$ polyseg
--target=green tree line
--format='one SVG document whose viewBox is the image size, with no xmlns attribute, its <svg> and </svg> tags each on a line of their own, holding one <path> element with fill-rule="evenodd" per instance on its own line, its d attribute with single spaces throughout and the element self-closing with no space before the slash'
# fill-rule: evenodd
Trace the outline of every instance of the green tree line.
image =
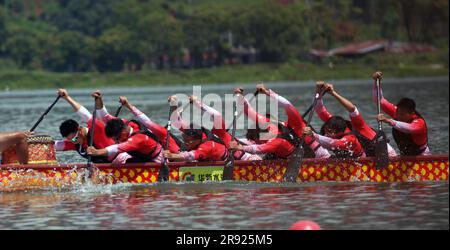
<svg viewBox="0 0 450 250">
<path fill-rule="evenodd" d="M 41 0 L 0 0 L 0 64 L 9 63 L 20 69 L 45 70 L 58 72 L 115 71 L 131 71 L 155 67 L 163 54 L 171 58 L 181 59 L 189 50 L 192 62 L 200 62 L 204 52 L 215 52 L 219 62 L 230 56 L 232 47 L 240 45 L 256 48 L 261 62 L 284 62 L 297 59 L 312 48 L 329 49 L 349 42 L 383 38 L 405 41 L 430 43 L 438 47 L 448 47 L 448 0 L 244 0 Z"/>
</svg>

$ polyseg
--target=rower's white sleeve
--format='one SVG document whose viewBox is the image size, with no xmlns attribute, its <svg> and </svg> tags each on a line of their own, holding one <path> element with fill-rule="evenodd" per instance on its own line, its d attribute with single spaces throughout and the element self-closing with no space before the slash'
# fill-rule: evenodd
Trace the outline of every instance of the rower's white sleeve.
<svg viewBox="0 0 450 250">
<path fill-rule="evenodd" d="M 315 154 L 315 158 L 320 159 L 326 159 L 331 157 L 331 155 L 328 150 L 321 146 L 314 152 Z"/>
<path fill-rule="evenodd" d="M 148 124 L 152 124 L 153 122 L 150 118 L 136 107 L 134 106 L 132 106 L 131 109 L 131 111 L 136 118 L 143 124 L 148 128 L 150 128 L 153 126 L 151 125 L 147 125 Z"/>
<path fill-rule="evenodd" d="M 391 124 L 394 128 L 404 133 L 406 133 L 413 134 L 422 132 L 423 130 L 422 126 L 419 124 L 418 124 L 417 120 L 412 123 L 407 123 L 394 120 L 393 120 Z"/>
<path fill-rule="evenodd" d="M 222 120 L 223 122 L 222 114 L 213 108 L 199 101 L 195 101 L 197 102 L 194 102 L 196 106 L 213 118 L 213 122 L 214 128 L 218 129 L 222 129 Z"/>
<path fill-rule="evenodd" d="M 92 118 L 92 114 L 83 106 L 81 106 L 76 112 L 81 118 L 84 123 L 88 123 L 91 118 Z"/>
<path fill-rule="evenodd" d="M 251 154 L 256 154 L 263 153 L 260 148 L 259 145 L 255 144 L 251 144 L 253 145 L 243 146 L 243 151 Z"/>
<path fill-rule="evenodd" d="M 332 148 L 333 146 L 334 139 L 324 136 L 318 134 L 314 134 L 315 139 L 321 144 L 319 145 L 321 145 L 326 148 Z"/>
<path fill-rule="evenodd" d="M 355 110 L 348 115 L 352 118 L 353 117 L 354 118 L 358 116 L 359 116 L 360 112 L 359 114 L 359 111 L 355 105 Z"/>
<path fill-rule="evenodd" d="M 110 159 L 114 157 L 118 154 L 120 153 L 119 150 L 119 146 L 118 144 L 114 144 L 116 145 L 112 145 L 107 147 L 106 148 L 108 155 L 108 159 Z"/>
<path fill-rule="evenodd" d="M 56 140 L 54 144 L 55 151 L 64 151 L 65 145 L 65 141 L 63 140 Z"/>
<path fill-rule="evenodd" d="M 269 96 L 277 101 L 282 107 L 291 106 L 293 105 L 285 98 L 279 95 L 275 92 L 273 90 L 269 90 Z"/>
<path fill-rule="evenodd" d="M 109 114 L 105 106 L 103 106 L 102 109 L 98 109 L 96 110 L 97 114 L 100 119 L 101 120 L 106 123 L 107 122 L 106 118 L 108 114 L 109 116 Z"/>
<path fill-rule="evenodd" d="M 389 143 L 387 143 L 388 153 L 389 157 L 393 157 L 398 156 L 397 152 L 395 150 Z"/>
<path fill-rule="evenodd" d="M 195 155 L 193 151 L 188 151 L 190 152 L 180 152 L 180 154 L 184 159 L 185 160 L 189 162 L 191 162 L 195 161 Z"/>
</svg>

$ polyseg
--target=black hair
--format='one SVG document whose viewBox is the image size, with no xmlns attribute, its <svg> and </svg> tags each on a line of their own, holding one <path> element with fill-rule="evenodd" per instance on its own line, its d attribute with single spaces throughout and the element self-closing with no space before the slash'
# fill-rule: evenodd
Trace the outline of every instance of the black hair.
<svg viewBox="0 0 450 250">
<path fill-rule="evenodd" d="M 62 123 L 61 124 L 59 128 L 60 132 L 63 137 L 67 137 L 68 135 L 72 133 L 76 133 L 78 131 L 79 125 L 75 120 L 70 119 L 68 120 L 67 120 Z"/>
<path fill-rule="evenodd" d="M 191 123 L 187 129 L 184 129 L 183 133 L 184 135 L 194 139 L 202 139 L 203 137 L 203 129 L 197 125 Z"/>
<path fill-rule="evenodd" d="M 126 124 L 120 119 L 112 119 L 107 122 L 105 128 L 105 132 L 106 136 L 110 138 L 117 137 L 126 126 Z"/>
<path fill-rule="evenodd" d="M 416 112 L 416 106 L 415 101 L 409 98 L 403 98 L 398 102 L 397 107 L 398 108 L 404 110 L 410 113 Z"/>
<path fill-rule="evenodd" d="M 345 132 L 346 128 L 352 129 L 351 122 L 347 120 L 346 120 L 340 116 L 332 116 L 322 127 L 320 132 L 323 136 L 325 133 L 325 128 L 327 128 L 335 131 L 339 133 L 340 132 Z"/>
<path fill-rule="evenodd" d="M 260 137 L 260 130 L 258 129 L 252 129 L 248 128 L 246 134 L 246 138 L 249 140 L 255 141 L 259 141 Z"/>
</svg>

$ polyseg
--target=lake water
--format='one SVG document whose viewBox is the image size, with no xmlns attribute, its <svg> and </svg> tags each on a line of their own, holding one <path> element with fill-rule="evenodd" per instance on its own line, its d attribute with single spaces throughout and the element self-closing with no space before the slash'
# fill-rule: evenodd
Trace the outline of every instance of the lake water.
<svg viewBox="0 0 450 250">
<path fill-rule="evenodd" d="M 448 182 L 397 183 L 385 184 L 354 183 L 350 184 L 327 183 L 267 184 L 222 182 L 193 184 L 189 183 L 171 184 L 92 186 L 88 185 L 66 190 L 42 190 L 23 192 L 0 192 L 0 229 L 286 229 L 296 220 L 314 220 L 326 229 L 449 229 L 449 189 Z M 429 130 L 429 144 L 432 152 L 438 154 L 448 154 L 449 123 L 449 79 L 444 78 L 405 79 L 386 79 L 383 84 L 385 97 L 395 103 L 403 96 L 414 98 L 420 111 L 427 121 Z M 29 129 L 56 97 L 56 90 L 38 90 L 36 91 L 0 92 L 0 131 L 23 130 Z M 167 113 L 167 96 L 176 93 L 192 93 L 192 87 L 173 86 L 152 88 L 125 88 L 104 90 L 105 102 L 111 113 L 117 108 L 117 95 L 127 95 L 130 101 L 157 122 L 165 124 Z M 370 81 L 337 81 L 334 87 L 354 103 L 374 128 L 376 108 L 371 99 L 372 85 Z M 291 101 L 302 112 L 310 105 L 313 81 L 307 82 L 267 84 L 274 90 Z M 60 122 L 67 118 L 79 119 L 68 104 L 61 100 L 36 130 L 60 139 L 58 129 Z M 94 89 L 86 90 L 68 90 L 75 99 L 92 111 L 93 101 L 89 94 Z M 204 94 L 215 93 L 223 96 L 237 85 L 224 84 L 205 86 L 202 90 Z M 325 103 L 332 113 L 344 116 L 348 115 L 331 97 L 326 97 Z M 71 152 L 58 153 L 59 162 L 85 162 L 82 158 Z M 314 116 L 312 125 L 319 129 L 320 121 Z M 243 85 L 248 92 L 253 92 L 255 85 Z M 122 111 L 123 117 L 131 117 L 128 112 Z M 392 139 L 390 131 L 386 128 L 387 135 Z M 242 135 L 242 131 L 237 131 L 237 135 Z"/>
</svg>

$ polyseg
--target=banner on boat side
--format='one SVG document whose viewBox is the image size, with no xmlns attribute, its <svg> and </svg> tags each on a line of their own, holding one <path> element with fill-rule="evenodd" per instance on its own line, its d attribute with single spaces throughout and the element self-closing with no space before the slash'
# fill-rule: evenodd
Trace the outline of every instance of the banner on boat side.
<svg viewBox="0 0 450 250">
<path fill-rule="evenodd" d="M 180 167 L 179 170 L 179 174 L 181 181 L 192 182 L 215 181 L 221 181 L 223 177 L 223 175 L 224 167 L 217 166 L 211 167 L 213 166 L 206 166 L 202 167 Z"/>
</svg>

